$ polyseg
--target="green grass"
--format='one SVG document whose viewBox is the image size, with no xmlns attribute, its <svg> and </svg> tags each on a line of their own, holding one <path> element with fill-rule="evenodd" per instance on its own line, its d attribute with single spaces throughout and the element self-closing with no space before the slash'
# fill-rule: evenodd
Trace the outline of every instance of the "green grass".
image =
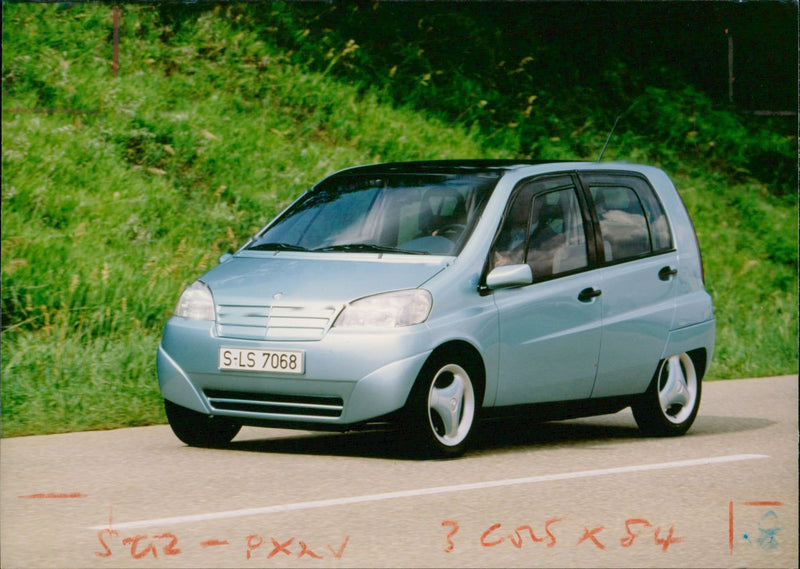
<svg viewBox="0 0 800 569">
<path fill-rule="evenodd" d="M 466 157 L 515 157 L 534 151 L 543 158 L 592 158 L 604 144 L 606 127 L 567 115 L 561 128 L 552 121 L 534 145 L 522 143 L 520 134 L 536 130 L 524 122 L 489 136 L 474 120 L 449 122 L 441 109 L 391 103 L 384 89 L 337 77 L 334 72 L 350 55 L 345 44 L 331 47 L 328 65 L 316 70 L 272 43 L 266 29 L 282 20 L 247 18 L 247 9 L 202 9 L 176 24 L 168 12 L 152 6 L 126 6 L 122 14 L 120 76 L 111 75 L 110 7 L 92 4 L 69 6 L 8 4 L 4 6 L 3 52 L 2 213 L 2 436 L 10 436 L 159 423 L 165 421 L 155 375 L 155 355 L 161 331 L 183 287 L 215 264 L 220 254 L 235 249 L 308 186 L 338 168 L 377 161 Z M 658 145 L 623 130 L 609 156 L 659 164 L 672 173 L 695 220 L 705 260 L 707 284 L 715 299 L 718 322 L 717 352 L 709 377 L 724 378 L 797 372 L 797 211 L 795 202 L 748 176 L 736 162 L 722 162 L 717 152 L 707 166 L 695 143 L 723 145 L 717 128 L 781 145 L 778 135 L 749 130 L 732 115 L 707 107 L 714 124 L 695 131 L 691 145 Z M 699 94 L 657 93 L 665 113 L 680 113 L 680 101 L 708 104 Z"/>
<path fill-rule="evenodd" d="M 765 195 L 765 188 L 754 183 L 730 185 L 721 180 L 675 176 L 684 200 L 692 214 L 703 256 L 707 288 L 714 299 L 717 330 L 715 355 L 709 374 L 710 378 L 754 377 L 797 373 L 798 306 L 796 257 L 797 253 L 796 231 L 798 220 L 796 208 L 773 204 Z"/>
</svg>

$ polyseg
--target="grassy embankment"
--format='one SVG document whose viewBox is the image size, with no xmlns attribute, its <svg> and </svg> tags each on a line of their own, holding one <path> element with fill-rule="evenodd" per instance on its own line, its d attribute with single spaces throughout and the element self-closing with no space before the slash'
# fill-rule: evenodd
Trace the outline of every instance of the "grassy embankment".
<svg viewBox="0 0 800 569">
<path fill-rule="evenodd" d="M 387 103 L 384 91 L 364 89 L 333 77 L 329 67 L 314 71 L 270 43 L 262 24 L 248 19 L 245 12 L 208 10 L 167 26 L 159 10 L 144 5 L 124 8 L 119 77 L 111 76 L 110 7 L 100 6 L 4 5 L 3 55 L 2 306 L 2 435 L 8 436 L 157 423 L 164 420 L 155 375 L 155 353 L 162 327 L 183 287 L 213 265 L 222 252 L 233 250 L 305 188 L 331 171 L 358 163 L 424 158 L 521 156 L 519 141 L 514 135 L 489 137 L 478 127 L 443 120 L 435 108 L 425 112 Z M 715 297 L 718 320 L 718 345 L 712 379 L 796 372 L 797 361 L 796 204 L 743 173 L 735 182 L 723 167 L 705 168 L 658 144 L 623 133 L 609 157 L 656 163 L 672 173 L 695 220 L 704 255 L 708 287 Z M 541 157 L 594 158 L 606 135 L 593 127 L 544 139 L 537 149 Z M 709 136 L 713 128 L 735 128 L 743 138 L 752 134 L 732 115 L 716 110 L 699 94 L 690 91 L 691 104 L 706 104 L 707 131 L 692 136 Z M 667 98 L 664 113 L 681 113 L 681 97 L 653 89 L 645 96 Z M 354 51 L 346 42 L 328 55 L 331 66 Z"/>
</svg>

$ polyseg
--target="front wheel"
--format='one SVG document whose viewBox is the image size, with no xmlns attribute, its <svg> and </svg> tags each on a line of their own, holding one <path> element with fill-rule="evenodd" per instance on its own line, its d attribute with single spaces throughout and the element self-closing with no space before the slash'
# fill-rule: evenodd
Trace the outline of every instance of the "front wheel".
<svg viewBox="0 0 800 569">
<path fill-rule="evenodd" d="M 416 451 L 426 457 L 438 457 L 451 458 L 461 455 L 466 449 L 472 434 L 477 415 L 477 397 L 475 383 L 476 370 L 469 362 L 444 355 L 434 356 L 422 369 L 409 399 L 407 411 L 407 421 Z"/>
<path fill-rule="evenodd" d="M 632 407 L 634 417 L 641 431 L 647 435 L 660 436 L 681 436 L 690 428 L 696 417 L 701 399 L 701 382 L 692 359 L 686 352 L 666 358 L 661 364 L 649 388 Z"/>
<path fill-rule="evenodd" d="M 229 443 L 241 429 L 241 424 L 235 421 L 226 418 L 209 416 L 178 405 L 165 399 L 165 410 L 171 428 L 174 433 L 181 441 L 190 446 L 207 447 L 218 447 Z"/>
</svg>

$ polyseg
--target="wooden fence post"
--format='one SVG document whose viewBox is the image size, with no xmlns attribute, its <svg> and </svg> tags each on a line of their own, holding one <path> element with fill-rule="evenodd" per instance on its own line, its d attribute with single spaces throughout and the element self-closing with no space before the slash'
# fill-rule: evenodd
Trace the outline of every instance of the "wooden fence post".
<svg viewBox="0 0 800 569">
<path fill-rule="evenodd" d="M 119 71 L 119 5 L 115 5 L 113 9 L 113 48 L 112 71 L 115 76 L 117 76 Z"/>
</svg>

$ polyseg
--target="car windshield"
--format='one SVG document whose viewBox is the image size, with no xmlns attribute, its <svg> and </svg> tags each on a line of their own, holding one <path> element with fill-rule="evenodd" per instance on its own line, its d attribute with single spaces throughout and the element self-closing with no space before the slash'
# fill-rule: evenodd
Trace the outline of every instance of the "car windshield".
<svg viewBox="0 0 800 569">
<path fill-rule="evenodd" d="M 480 173 L 412 174 L 347 174 L 332 176 L 313 188 L 263 231 L 247 248 L 253 250 L 294 251 L 337 251 L 444 255 L 457 255 L 468 238 L 500 176 L 498 172 L 489 171 Z"/>
</svg>

